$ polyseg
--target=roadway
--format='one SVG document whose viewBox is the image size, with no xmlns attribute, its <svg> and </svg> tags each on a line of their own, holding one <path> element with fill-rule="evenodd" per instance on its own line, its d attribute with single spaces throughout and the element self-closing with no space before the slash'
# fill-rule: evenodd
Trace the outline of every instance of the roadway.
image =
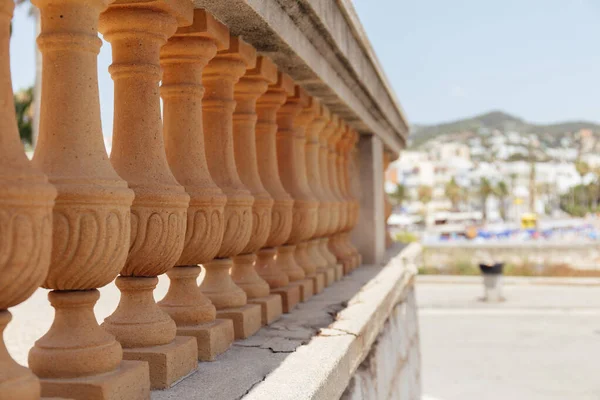
<svg viewBox="0 0 600 400">
<path fill-rule="evenodd" d="M 423 400 L 583 400 L 600 399 L 600 380 L 598 374 L 600 363 L 600 287 L 597 280 L 584 280 L 547 279 L 543 282 L 526 278 L 510 278 L 511 283 L 504 288 L 506 301 L 499 304 L 488 304 L 480 301 L 483 289 L 480 277 L 462 277 L 454 284 L 444 277 L 420 276 L 417 281 L 422 361 Z"/>
</svg>

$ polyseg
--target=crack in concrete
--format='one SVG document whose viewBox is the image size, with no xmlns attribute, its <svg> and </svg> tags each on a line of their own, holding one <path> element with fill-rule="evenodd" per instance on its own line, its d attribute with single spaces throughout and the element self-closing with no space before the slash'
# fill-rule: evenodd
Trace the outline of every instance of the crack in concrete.
<svg viewBox="0 0 600 400">
<path fill-rule="evenodd" d="M 240 396 L 241 397 L 236 398 L 236 400 L 240 400 L 244 398 L 247 394 L 248 395 L 251 390 L 257 385 L 265 381 L 268 375 L 269 374 L 265 375 L 259 380 L 253 383 L 247 391 Z"/>
<path fill-rule="evenodd" d="M 350 335 L 355 337 L 359 337 L 359 335 L 352 332 L 348 331 L 338 328 L 327 328 L 327 331 L 337 331 L 343 333 L 341 334 L 332 334 L 328 332 L 320 332 L 319 331 L 318 336 L 328 337 L 332 337 Z"/>
<path fill-rule="evenodd" d="M 301 342 L 297 347 L 292 350 L 277 350 L 270 346 L 258 345 L 250 345 L 237 343 L 233 345 L 242 347 L 251 348 L 256 348 L 265 350 L 269 350 L 271 353 L 276 354 L 284 353 L 285 354 L 289 354 L 295 352 L 297 349 L 299 347 L 306 344 L 306 342 Z"/>
</svg>

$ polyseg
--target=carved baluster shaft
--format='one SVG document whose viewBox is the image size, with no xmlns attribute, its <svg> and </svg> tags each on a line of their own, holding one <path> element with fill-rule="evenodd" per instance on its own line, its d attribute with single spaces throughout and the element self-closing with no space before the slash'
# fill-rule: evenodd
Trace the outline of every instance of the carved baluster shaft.
<svg viewBox="0 0 600 400">
<path fill-rule="evenodd" d="M 285 270 L 291 282 L 298 282 L 301 286 L 301 298 L 304 302 L 313 295 L 314 291 L 312 278 L 307 278 L 306 272 L 299 264 L 296 255 L 296 248 L 300 243 L 300 260 L 305 253 L 306 245 L 305 241 L 313 235 L 317 225 L 317 211 L 318 205 L 309 188 L 306 175 L 305 138 L 306 125 L 315 117 L 309 112 L 303 114 L 303 109 L 310 106 L 310 99 L 301 87 L 296 86 L 294 94 L 288 97 L 286 102 L 279 110 L 277 116 L 278 129 L 277 134 L 277 155 L 279 172 L 283 186 L 294 200 L 292 224 L 292 230 L 285 246 L 279 249 L 278 254 L 285 266 Z M 309 273 L 313 272 L 310 265 L 304 264 Z"/>
<path fill-rule="evenodd" d="M 270 85 L 268 91 L 257 100 L 256 144 L 258 168 L 261 180 L 266 189 L 274 200 L 270 233 L 264 248 L 259 251 L 256 265 L 256 269 L 260 276 L 268 282 L 272 292 L 281 296 L 283 309 L 286 313 L 291 311 L 300 300 L 300 285 L 291 285 L 285 270 L 284 257 L 276 256 L 281 246 L 288 240 L 292 226 L 292 214 L 293 200 L 283 187 L 278 169 L 276 144 L 277 124 L 277 113 L 280 107 L 285 103 L 287 96 L 294 93 L 294 84 L 290 77 L 279 72 L 276 84 Z"/>
<path fill-rule="evenodd" d="M 115 338 L 98 326 L 92 309 L 99 296 L 97 289 L 112 281 L 126 260 L 130 234 L 130 209 L 133 193 L 115 171 L 108 160 L 102 137 L 97 79 L 97 57 L 101 44 L 97 31 L 99 14 L 109 3 L 105 1 L 95 0 L 76 2 L 65 0 L 40 0 L 35 2 L 40 11 L 42 29 L 37 42 L 43 57 L 40 134 L 33 162 L 48 174 L 49 180 L 57 186 L 58 194 L 54 210 L 53 245 L 51 268 L 43 287 L 54 289 L 49 295 L 50 302 L 56 310 L 54 322 L 48 333 L 37 341 L 29 356 L 29 365 L 42 380 L 42 394 L 48 396 L 71 397 L 71 393 L 78 392 L 81 397 L 88 397 L 109 398 L 118 397 L 140 399 L 149 398 L 148 368 L 145 363 L 122 362 L 122 348 Z"/>
<path fill-rule="evenodd" d="M 238 37 L 231 37 L 229 47 L 218 52 L 217 56 L 210 61 L 203 73 L 203 81 L 206 91 L 203 102 L 203 118 L 205 130 L 206 155 L 211 176 L 227 196 L 227 202 L 225 208 L 225 229 L 224 238 L 216 259 L 205 264 L 206 274 L 200 288 L 211 300 L 217 309 L 217 316 L 233 320 L 236 338 L 244 338 L 256 332 L 262 324 L 261 307 L 255 304 L 247 304 L 247 295 L 231 278 L 229 271 L 233 265 L 231 257 L 235 257 L 245 249 L 251 239 L 252 227 L 252 217 L 254 198 L 242 182 L 236 167 L 233 139 L 233 114 L 236 103 L 234 99 L 234 86 L 245 73 L 247 68 L 254 68 L 256 64 L 256 50 Z"/>
<path fill-rule="evenodd" d="M 3 333 L 11 318 L 8 308 L 18 305 L 25 300 L 42 284 L 48 272 L 52 241 L 52 208 L 57 191 L 49 184 L 46 176 L 31 166 L 25 155 L 23 147 L 19 139 L 13 99 L 9 58 L 10 25 L 14 6 L 13 0 L 0 0 L 0 225 L 2 232 L 0 236 L 0 399 L 36 400 L 40 398 L 40 384 L 38 379 L 30 370 L 19 365 L 10 357 L 3 340 Z"/>
<path fill-rule="evenodd" d="M 334 232 L 330 240 L 329 245 L 330 250 L 334 253 L 338 261 L 344 265 L 344 275 L 350 271 L 351 263 L 340 243 L 340 231 L 345 224 L 347 219 L 347 206 L 340 189 L 339 182 L 337 145 L 346 129 L 344 121 L 340 121 L 340 123 L 328 140 L 328 167 L 330 187 L 339 213 L 339 218 L 334 228 Z"/>
<path fill-rule="evenodd" d="M 105 38 L 112 43 L 113 62 L 109 69 L 114 82 L 115 94 L 115 110 L 111 161 L 116 170 L 128 183 L 136 194 L 131 211 L 131 244 L 127 261 L 116 281 L 121 293 L 119 305 L 113 314 L 105 319 L 103 327 L 116 336 L 124 348 L 124 358 L 148 361 L 152 388 L 166 388 L 196 368 L 197 350 L 196 340 L 189 337 L 176 337 L 176 325 L 169 315 L 158 307 L 152 294 L 158 281 L 157 276 L 170 270 L 180 258 L 184 244 L 189 196 L 170 171 L 165 154 L 160 107 L 159 84 L 161 73 L 159 61 L 160 49 L 179 26 L 189 25 L 192 21 L 192 5 L 184 0 L 167 1 L 160 0 L 152 3 L 118 0 L 101 15 L 100 26 Z"/>
<path fill-rule="evenodd" d="M 265 245 L 271 231 L 272 210 L 274 201 L 265 188 L 261 180 L 258 169 L 256 145 L 256 127 L 257 119 L 256 104 L 259 97 L 267 91 L 268 85 L 277 82 L 277 70 L 274 64 L 267 58 L 261 56 L 257 58 L 256 67 L 248 70 L 235 86 L 235 94 L 236 108 L 234 114 L 234 150 L 237 169 L 243 183 L 250 191 L 254 198 L 251 238 L 241 254 L 233 258 L 234 264 L 231 275 L 237 285 L 245 291 L 248 297 L 248 302 L 261 305 L 263 325 L 269 323 L 280 317 L 282 311 L 281 297 L 277 295 L 270 295 L 270 289 L 268 283 L 259 276 L 255 268 L 256 256 L 255 252 Z"/>
<path fill-rule="evenodd" d="M 226 49 L 229 45 L 229 30 L 203 10 L 197 9 L 194 13 L 194 20 L 191 26 L 181 27 L 161 50 L 161 65 L 163 69 L 161 92 L 164 104 L 164 127 L 165 147 L 168 163 L 175 177 L 190 196 L 190 204 L 187 214 L 187 227 L 183 252 L 175 267 L 167 272 L 170 279 L 170 286 L 165 298 L 157 304 L 170 315 L 177 325 L 177 335 L 195 337 L 198 345 L 198 360 L 211 360 L 228 349 L 234 338 L 233 323 L 227 319 L 216 319 L 216 310 L 209 298 L 202 293 L 196 282 L 201 268 L 197 265 L 213 260 L 221 245 L 224 232 L 224 208 L 227 198 L 214 182 L 209 172 L 205 154 L 202 114 L 202 101 L 204 90 L 202 83 L 202 72 L 207 63 L 216 55 L 217 49 Z"/>
<path fill-rule="evenodd" d="M 338 115 L 332 115 L 328 123 L 325 128 L 321 133 L 319 137 L 319 164 L 322 187 L 324 193 L 326 197 L 329 208 L 330 217 L 329 224 L 326 230 L 325 238 L 321 240 L 321 254 L 328 260 L 330 268 L 333 268 L 335 272 L 335 279 L 340 280 L 343 274 L 343 265 L 338 263 L 336 255 L 332 253 L 329 246 L 336 228 L 339 223 L 340 217 L 340 210 L 336 201 L 335 195 L 331 186 L 330 176 L 329 153 L 329 139 L 337 130 L 340 122 Z"/>
<path fill-rule="evenodd" d="M 350 271 L 357 267 L 356 263 L 355 250 L 350 243 L 346 234 L 351 221 L 352 211 L 351 198 L 347 189 L 346 171 L 347 167 L 347 154 L 349 150 L 350 143 L 352 132 L 347 126 L 342 133 L 342 135 L 336 146 L 336 161 L 338 180 L 338 185 L 341 197 L 345 205 L 344 210 L 346 217 L 338 235 L 338 244 L 348 262 Z"/>
<path fill-rule="evenodd" d="M 324 275 L 324 286 L 328 286 L 332 284 L 335 278 L 335 272 L 334 268 L 330 268 L 329 262 L 321 252 L 320 247 L 321 240 L 326 233 L 330 222 L 330 210 L 331 208 L 324 190 L 319 165 L 319 137 L 327 125 L 330 118 L 329 110 L 320 104 L 317 108 L 316 118 L 310 123 L 307 129 L 306 156 L 307 180 L 313 193 L 319 202 L 318 207 L 318 221 L 317 228 L 313 237 L 308 244 L 308 253 L 312 262 L 316 267 L 318 272 Z"/>
<path fill-rule="evenodd" d="M 350 216 L 350 220 L 345 234 L 347 243 L 349 243 L 354 255 L 356 267 L 362 265 L 362 256 L 354 245 L 350 242 L 350 233 L 357 224 L 360 205 L 357 196 L 357 191 L 355 187 L 357 183 L 356 174 L 356 167 L 355 163 L 356 159 L 356 153 L 357 149 L 356 146 L 359 136 L 356 131 L 352 130 L 351 133 L 351 137 L 347 154 L 345 170 L 348 193 L 350 197 L 350 205 L 351 209 Z"/>
</svg>

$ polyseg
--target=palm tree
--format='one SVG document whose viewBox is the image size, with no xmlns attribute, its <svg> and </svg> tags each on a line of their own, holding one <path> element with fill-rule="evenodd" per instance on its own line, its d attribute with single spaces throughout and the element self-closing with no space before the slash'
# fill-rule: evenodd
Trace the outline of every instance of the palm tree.
<svg viewBox="0 0 600 400">
<path fill-rule="evenodd" d="M 429 186 L 420 186 L 418 189 L 418 195 L 419 201 L 420 201 L 425 204 L 429 203 L 432 199 L 433 189 Z"/>
<path fill-rule="evenodd" d="M 39 132 L 39 125 L 40 103 L 41 93 L 42 61 L 42 57 L 37 44 L 34 44 L 35 50 L 35 79 L 32 94 L 33 102 L 31 106 L 32 119 L 31 126 L 32 131 L 29 143 L 35 147 Z M 17 6 L 27 4 L 29 5 L 29 15 L 35 19 L 35 36 L 38 37 L 41 31 L 41 19 L 39 9 L 31 4 L 31 2 L 27 0 L 16 0 L 15 3 Z"/>
<path fill-rule="evenodd" d="M 432 199 L 433 191 L 431 187 L 429 186 L 420 186 L 418 189 L 418 199 L 424 206 L 424 220 L 427 221 L 428 204 Z"/>
<path fill-rule="evenodd" d="M 14 103 L 18 128 L 21 140 L 23 142 L 30 145 L 32 144 L 32 131 L 33 111 L 32 107 L 33 95 L 33 87 L 28 89 L 19 91 L 14 94 Z"/>
<path fill-rule="evenodd" d="M 579 159 L 575 161 L 575 167 L 577 171 L 580 176 L 580 184 L 583 188 L 584 186 L 584 178 L 590 171 L 591 173 L 591 169 L 587 163 Z M 583 190 L 582 193 L 582 205 L 588 204 L 587 203 L 587 194 L 585 190 Z"/>
<path fill-rule="evenodd" d="M 403 184 L 399 183 L 396 186 L 395 190 L 391 193 L 390 192 L 389 196 L 397 206 L 401 207 L 405 201 L 411 200 L 410 199 L 410 194 L 406 187 Z"/>
<path fill-rule="evenodd" d="M 507 217 L 507 213 L 506 200 L 509 195 L 509 191 L 508 186 L 504 181 L 501 181 L 496 184 L 495 193 L 499 200 L 500 204 L 500 214 L 502 219 L 506 222 Z"/>
<path fill-rule="evenodd" d="M 484 222 L 487 221 L 487 200 L 490 196 L 494 194 L 494 189 L 491 183 L 486 177 L 482 177 L 479 184 L 479 188 L 478 193 L 481 201 L 482 211 L 482 218 Z"/>
<path fill-rule="evenodd" d="M 458 205 L 463 197 L 463 189 L 458 185 L 454 177 L 445 185 L 445 195 L 450 201 L 452 205 L 452 210 L 458 210 Z"/>
</svg>

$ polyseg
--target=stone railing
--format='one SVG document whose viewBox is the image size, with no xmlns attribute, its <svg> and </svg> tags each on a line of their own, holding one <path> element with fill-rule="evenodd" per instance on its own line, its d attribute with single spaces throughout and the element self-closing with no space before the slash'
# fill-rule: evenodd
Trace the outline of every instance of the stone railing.
<svg viewBox="0 0 600 400">
<path fill-rule="evenodd" d="M 371 81 L 347 96 L 349 105 L 341 108 L 339 96 L 356 76 L 330 77 L 320 82 L 295 79 L 308 64 L 290 64 L 257 45 L 264 37 L 247 42 L 234 19 L 242 6 L 214 1 L 205 6 L 227 24 L 187 0 L 143 2 L 128 0 L 34 0 L 41 17 L 41 32 L 37 40 L 43 59 L 39 138 L 32 161 L 28 161 L 19 140 L 12 104 L 9 44 L 13 0 L 0 0 L 0 303 L 0 331 L 12 319 L 8 309 L 25 301 L 39 287 L 49 289 L 48 299 L 55 311 L 54 322 L 28 353 L 28 370 L 12 360 L 0 341 L 0 399 L 36 399 L 41 397 L 80 399 L 148 399 L 152 389 L 167 389 L 198 369 L 198 361 L 208 361 L 227 351 L 235 340 L 246 339 L 359 267 L 364 253 L 367 263 L 379 262 L 383 256 L 382 150 L 385 144 L 397 153 L 407 126 L 390 92 L 376 98 L 388 89 L 375 63 L 368 64 Z M 102 44 L 98 32 L 112 45 L 113 64 L 109 68 L 115 91 L 112 153 L 109 158 L 103 145 L 97 79 L 97 55 Z M 99 325 L 93 311 L 102 287 L 114 281 L 121 298 L 113 313 Z M 153 297 L 159 276 L 165 274 L 171 279 L 167 295 L 157 303 Z M 331 96 L 318 91 L 337 83 L 341 92 Z M 345 11 L 348 27 L 353 19 L 343 1 L 336 12 Z M 374 117 L 369 111 L 375 101 L 382 102 Z M 275 12 L 285 12 L 285 5 L 271 4 Z M 268 33 L 273 41 L 281 39 L 276 30 Z M 331 65 L 313 60 L 315 68 Z M 373 61 L 367 47 L 362 57 Z M 252 1 L 243 4 L 265 11 Z M 365 183 L 376 185 L 359 190 L 358 185 Z M 204 274 L 200 286 L 196 282 L 202 270 Z M 372 230 L 374 216 L 379 231 Z"/>
</svg>

